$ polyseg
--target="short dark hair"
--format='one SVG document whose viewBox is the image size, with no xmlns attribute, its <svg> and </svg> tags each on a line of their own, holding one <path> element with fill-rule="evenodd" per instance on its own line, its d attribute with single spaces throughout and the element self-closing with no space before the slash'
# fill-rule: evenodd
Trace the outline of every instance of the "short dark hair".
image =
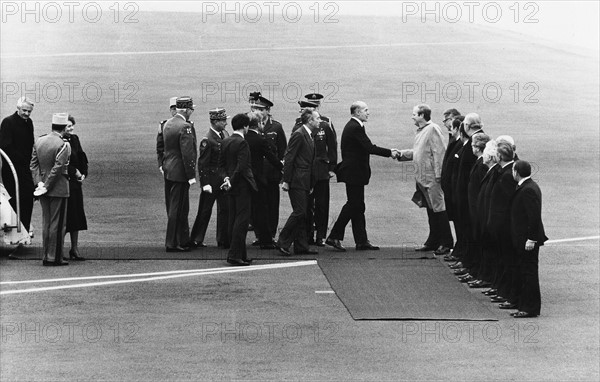
<svg viewBox="0 0 600 382">
<path fill-rule="evenodd" d="M 69 114 L 68 116 L 68 120 L 73 124 L 71 125 L 75 125 L 76 124 L 75 120 L 73 116 Z"/>
<path fill-rule="evenodd" d="M 246 113 L 239 113 L 241 114 L 236 114 L 232 119 L 231 123 L 233 130 L 242 130 L 247 126 L 249 126 L 250 120 L 250 119 Z"/>
<path fill-rule="evenodd" d="M 452 116 L 453 118 L 461 115 L 459 111 L 457 109 L 451 108 L 452 109 L 447 109 L 443 114 L 445 118 Z"/>
<path fill-rule="evenodd" d="M 499 156 L 504 162 L 508 162 L 514 159 L 514 151 L 512 145 L 504 141 L 499 141 L 497 147 L 497 152 Z"/>
<path fill-rule="evenodd" d="M 301 122 L 304 124 L 308 123 L 311 119 L 314 111 L 313 109 L 306 109 L 304 110 L 303 110 L 300 116 Z"/>
<path fill-rule="evenodd" d="M 429 105 L 425 104 L 420 104 L 416 106 L 418 111 L 417 112 L 418 115 L 423 115 L 423 117 L 426 121 L 430 121 L 431 117 L 431 109 Z"/>
<path fill-rule="evenodd" d="M 51 130 L 60 132 L 65 130 L 66 129 L 66 125 L 52 124 Z"/>
<path fill-rule="evenodd" d="M 455 129 L 459 129 L 460 127 L 460 126 L 464 120 L 465 117 L 461 115 L 459 115 L 454 119 L 452 123 L 452 127 Z"/>
<path fill-rule="evenodd" d="M 525 177 L 531 176 L 531 167 L 530 163 L 524 160 L 518 160 L 514 162 L 513 168 L 517 173 L 520 176 L 524 178 Z"/>
</svg>

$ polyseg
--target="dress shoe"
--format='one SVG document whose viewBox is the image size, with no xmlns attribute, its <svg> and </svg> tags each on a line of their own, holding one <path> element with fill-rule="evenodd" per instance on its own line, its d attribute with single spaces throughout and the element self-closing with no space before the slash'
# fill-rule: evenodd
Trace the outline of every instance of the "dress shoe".
<svg viewBox="0 0 600 382">
<path fill-rule="evenodd" d="M 321 238 L 322 239 L 317 239 L 315 243 L 316 246 L 323 247 L 325 246 L 325 240 Z"/>
<path fill-rule="evenodd" d="M 416 248 L 415 247 L 415 251 L 423 252 L 428 251 L 433 251 L 437 248 L 432 247 L 428 245 L 423 245 L 423 246 Z"/>
<path fill-rule="evenodd" d="M 228 264 L 235 266 L 246 266 L 250 265 L 250 263 L 241 259 L 234 259 L 228 258 L 227 261 Z"/>
<path fill-rule="evenodd" d="M 185 247 L 177 246 L 175 247 L 168 247 L 166 248 L 166 252 L 190 252 L 190 247 Z"/>
<path fill-rule="evenodd" d="M 300 255 L 314 255 L 318 254 L 318 251 L 310 249 L 306 249 L 308 250 L 296 251 L 294 252 L 295 254 Z"/>
<path fill-rule="evenodd" d="M 453 273 L 455 274 L 453 275 L 459 276 L 464 275 L 468 273 L 468 269 L 464 268 L 457 268 L 459 269 L 455 269 Z"/>
<path fill-rule="evenodd" d="M 278 248 L 276 244 L 274 243 L 269 243 L 265 244 L 261 244 L 260 246 L 260 249 L 276 249 Z"/>
<path fill-rule="evenodd" d="M 450 254 L 451 255 L 448 255 L 444 256 L 443 260 L 447 262 L 455 262 L 459 261 L 459 258 L 456 257 Z"/>
<path fill-rule="evenodd" d="M 476 289 L 482 288 L 486 288 L 490 286 L 491 284 L 487 282 L 480 280 L 479 281 L 479 282 L 469 286 L 472 288 L 478 288 Z"/>
<path fill-rule="evenodd" d="M 278 246 L 277 248 L 280 254 L 280 255 L 285 256 L 291 256 L 291 254 L 290 250 L 285 248 L 281 247 Z"/>
<path fill-rule="evenodd" d="M 342 246 L 341 242 L 337 239 L 327 238 L 325 242 L 325 244 L 326 244 L 333 247 L 339 251 L 344 252 L 346 251 L 346 248 Z"/>
<path fill-rule="evenodd" d="M 190 243 L 185 247 L 200 248 L 204 248 L 208 246 L 202 242 L 194 241 L 190 241 Z"/>
<path fill-rule="evenodd" d="M 505 302 L 498 305 L 499 309 L 517 309 L 517 305 L 509 302 Z"/>
<path fill-rule="evenodd" d="M 251 258 L 246 258 L 242 260 L 248 263 L 249 264 L 253 264 L 251 263 L 255 260 Z"/>
<path fill-rule="evenodd" d="M 372 245 L 370 242 L 365 242 L 367 243 L 356 245 L 356 250 L 360 251 L 369 250 L 379 250 L 380 248 L 380 247 Z"/>
<path fill-rule="evenodd" d="M 458 262 L 449 266 L 450 269 L 456 269 L 463 268 L 463 266 L 462 262 Z"/>
<path fill-rule="evenodd" d="M 61 262 L 43 260 L 43 266 L 66 266 L 70 264 L 66 261 L 59 261 Z"/>
<path fill-rule="evenodd" d="M 71 250 L 69 253 L 69 260 L 74 261 L 85 261 L 86 259 L 78 254 L 76 251 Z"/>
<path fill-rule="evenodd" d="M 250 231 L 254 231 L 254 228 L 252 224 L 249 224 L 247 230 Z"/>
<path fill-rule="evenodd" d="M 498 296 L 491 297 L 490 300 L 493 303 L 502 303 L 506 302 L 506 298 L 505 300 L 503 297 L 496 295 Z"/>
<path fill-rule="evenodd" d="M 450 253 L 451 252 L 451 248 L 444 246 L 440 245 L 434 252 L 434 255 L 445 255 Z"/>
<path fill-rule="evenodd" d="M 515 312 L 510 314 L 510 315 L 515 318 L 528 318 L 537 317 L 537 315 L 531 314 L 527 312 L 523 311 L 519 311 Z"/>
<path fill-rule="evenodd" d="M 497 290 L 493 288 L 491 288 L 489 289 L 481 292 L 485 295 L 488 296 L 496 296 L 497 294 Z"/>
<path fill-rule="evenodd" d="M 258 239 L 254 241 L 253 241 L 251 245 L 252 246 L 260 246 L 261 244 L 259 240 Z"/>
<path fill-rule="evenodd" d="M 470 281 L 474 281 L 474 279 L 471 275 L 467 274 L 466 273 L 465 277 L 459 279 L 460 282 L 462 283 L 466 283 Z"/>
</svg>

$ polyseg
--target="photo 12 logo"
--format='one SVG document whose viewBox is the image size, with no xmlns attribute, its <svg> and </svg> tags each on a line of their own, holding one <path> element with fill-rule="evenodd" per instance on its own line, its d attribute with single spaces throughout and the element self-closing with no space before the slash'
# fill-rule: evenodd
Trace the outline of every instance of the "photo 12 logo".
<svg viewBox="0 0 600 382">
<path fill-rule="evenodd" d="M 405 23 L 419 19 L 421 23 L 432 22 L 438 23 L 442 22 L 453 23 L 461 22 L 477 23 L 491 23 L 495 24 L 504 20 L 516 23 L 539 23 L 537 16 L 540 10 L 538 3 L 534 2 L 522 2 L 518 1 L 510 2 L 479 2 L 475 1 L 461 2 L 448 1 L 444 2 L 432 2 L 428 1 L 414 2 L 408 2 L 404 1 L 402 4 L 402 22 Z"/>
<path fill-rule="evenodd" d="M 320 93 L 324 96 L 320 103 L 338 103 L 339 101 L 335 97 L 339 91 L 338 83 L 332 82 L 306 84 L 302 85 L 296 82 L 291 81 L 286 83 L 274 82 L 265 82 L 261 84 L 256 82 L 241 83 L 241 82 L 230 83 L 224 82 L 204 82 L 200 85 L 202 102 L 227 102 L 229 99 L 238 103 L 247 100 L 250 92 L 261 92 L 262 95 L 276 104 L 281 100 L 286 103 L 295 103 L 301 99 L 305 94 L 312 93 Z"/>
<path fill-rule="evenodd" d="M 335 2 L 276 2 L 272 1 L 264 2 L 202 2 L 202 22 L 205 23 L 210 20 L 218 20 L 222 23 L 231 22 L 239 23 L 243 22 L 252 23 L 264 22 L 273 23 L 277 21 L 282 21 L 290 23 L 297 23 L 305 18 L 309 18 L 315 23 L 338 23 L 339 21 L 336 17 L 339 11 L 339 5 Z"/>
<path fill-rule="evenodd" d="M 40 82 L 31 83 L 21 82 L 2 82 L 0 89 L 0 97 L 2 103 L 6 103 L 10 97 L 18 98 L 24 96 L 30 97 L 34 103 L 56 103 L 62 101 L 66 101 L 70 103 L 79 102 L 98 103 L 104 98 L 106 101 L 116 103 L 138 103 L 139 101 L 136 97 L 139 90 L 137 83 L 131 82 L 115 82 L 107 84 L 100 84 L 96 82 L 90 82 L 84 83 L 72 81 L 63 83 L 53 82 L 42 83 Z"/>
<path fill-rule="evenodd" d="M 55 23 L 64 22 L 73 23 L 78 22 L 95 23 L 105 20 L 117 23 L 139 23 L 137 16 L 139 9 L 138 3 L 133 2 L 127 2 L 123 3 L 117 2 L 79 2 L 75 1 L 59 2 L 55 2 L 23 1 L 19 2 L 11 1 L 4 1 L 1 3 L 2 23 L 12 22 L 31 23 L 29 22 L 42 23 Z"/>
<path fill-rule="evenodd" d="M 508 84 L 502 84 L 498 82 L 480 82 L 474 81 L 454 82 L 448 82 L 444 83 L 438 82 L 430 83 L 422 82 L 408 81 L 402 83 L 400 87 L 401 92 L 402 103 L 413 102 L 434 102 L 438 103 L 443 102 L 452 104 L 460 102 L 477 103 L 483 102 L 492 103 L 497 103 L 504 99 L 509 100 L 515 103 L 539 103 L 537 96 L 540 91 L 540 86 L 535 82 L 524 82 L 526 83 L 515 82 Z"/>
</svg>

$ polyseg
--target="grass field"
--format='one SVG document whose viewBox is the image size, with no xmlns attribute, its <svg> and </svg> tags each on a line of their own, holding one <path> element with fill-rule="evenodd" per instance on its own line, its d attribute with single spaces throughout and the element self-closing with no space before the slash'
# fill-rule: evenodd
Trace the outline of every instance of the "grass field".
<svg viewBox="0 0 600 382">
<path fill-rule="evenodd" d="M 308 16 L 293 24 L 277 17 L 273 23 L 226 22 L 189 13 L 137 13 L 138 23 L 114 23 L 105 3 L 105 18 L 96 23 L 84 22 L 36 23 L 2 22 L 1 118 L 13 113 L 16 100 L 26 88 L 39 96 L 32 116 L 37 136 L 49 131 L 52 112 L 69 111 L 77 120 L 76 131 L 90 160 L 90 175 L 84 187 L 89 230 L 81 234 L 81 246 L 163 246 L 166 225 L 161 178 L 155 161 L 155 138 L 159 121 L 168 117 L 168 98 L 177 95 L 192 95 L 197 106 L 193 118 L 199 135 L 208 129 L 208 109 L 225 106 L 229 114 L 248 111 L 246 96 L 259 84 L 264 95 L 275 103 L 272 116 L 281 122 L 288 136 L 299 109 L 295 103 L 301 95 L 317 90 L 327 96 L 321 112 L 332 118 L 339 135 L 349 116 L 349 104 L 358 99 L 368 103 L 372 114 L 366 129 L 373 142 L 383 147 L 409 148 L 415 131 L 410 118 L 413 106 L 424 101 L 432 106 L 434 121 L 441 124 L 442 111 L 450 107 L 481 114 L 487 134 L 514 136 L 519 157 L 533 163 L 544 198 L 543 217 L 547 235 L 554 240 L 598 235 L 600 224 L 599 66 L 597 57 L 582 50 L 544 44 L 524 35 L 500 31 L 489 25 L 407 22 L 395 17 L 337 16 L 338 23 L 315 22 Z M 505 336 L 499 341 L 435 341 L 404 337 L 404 322 L 353 322 L 336 296 L 313 293 L 330 287 L 317 266 L 255 275 L 214 276 L 126 287 L 114 286 L 1 297 L 3 330 L 7 323 L 101 322 L 108 325 L 100 341 L 31 342 L 2 337 L 1 380 L 281 380 L 481 380 L 597 380 L 599 376 L 598 240 L 549 245 L 541 250 L 542 316 L 534 322 L 537 342 L 514 341 L 514 322 L 503 317 L 499 322 Z M 371 161 L 373 175 L 367 193 L 367 229 L 372 242 L 386 247 L 422 243 L 427 233 L 426 215 L 409 201 L 415 187 L 410 164 L 374 157 Z M 38 262 L 15 263 L 1 259 L 0 277 L 4 280 L 217 267 L 221 262 L 87 262 L 64 271 L 43 269 Z M 313 335 L 292 343 L 279 337 L 254 343 L 202 337 L 207 323 L 264 322 L 270 319 L 280 324 L 295 323 L 314 335 L 314 322 L 336 342 L 315 341 Z M 332 223 L 345 200 L 343 184 L 332 184 L 331 217 Z M 200 188 L 191 190 L 190 224 L 195 216 Z M 115 323 L 121 336 L 134 333 L 135 342 L 114 341 Z M 282 195 L 281 224 L 290 212 L 289 199 Z M 36 204 L 33 223 L 41 228 L 41 209 Z M 215 244 L 213 223 L 207 234 L 208 245 Z M 29 43 L 8 36 L 26 36 Z"/>
</svg>

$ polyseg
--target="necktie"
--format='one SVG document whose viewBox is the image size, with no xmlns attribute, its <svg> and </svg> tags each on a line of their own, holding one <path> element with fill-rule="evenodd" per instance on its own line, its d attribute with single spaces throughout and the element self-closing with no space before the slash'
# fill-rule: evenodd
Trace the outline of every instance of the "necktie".
<svg viewBox="0 0 600 382">
<path fill-rule="evenodd" d="M 222 141 L 224 139 L 224 135 L 222 131 L 221 132 L 220 130 L 219 135 Z"/>
</svg>

